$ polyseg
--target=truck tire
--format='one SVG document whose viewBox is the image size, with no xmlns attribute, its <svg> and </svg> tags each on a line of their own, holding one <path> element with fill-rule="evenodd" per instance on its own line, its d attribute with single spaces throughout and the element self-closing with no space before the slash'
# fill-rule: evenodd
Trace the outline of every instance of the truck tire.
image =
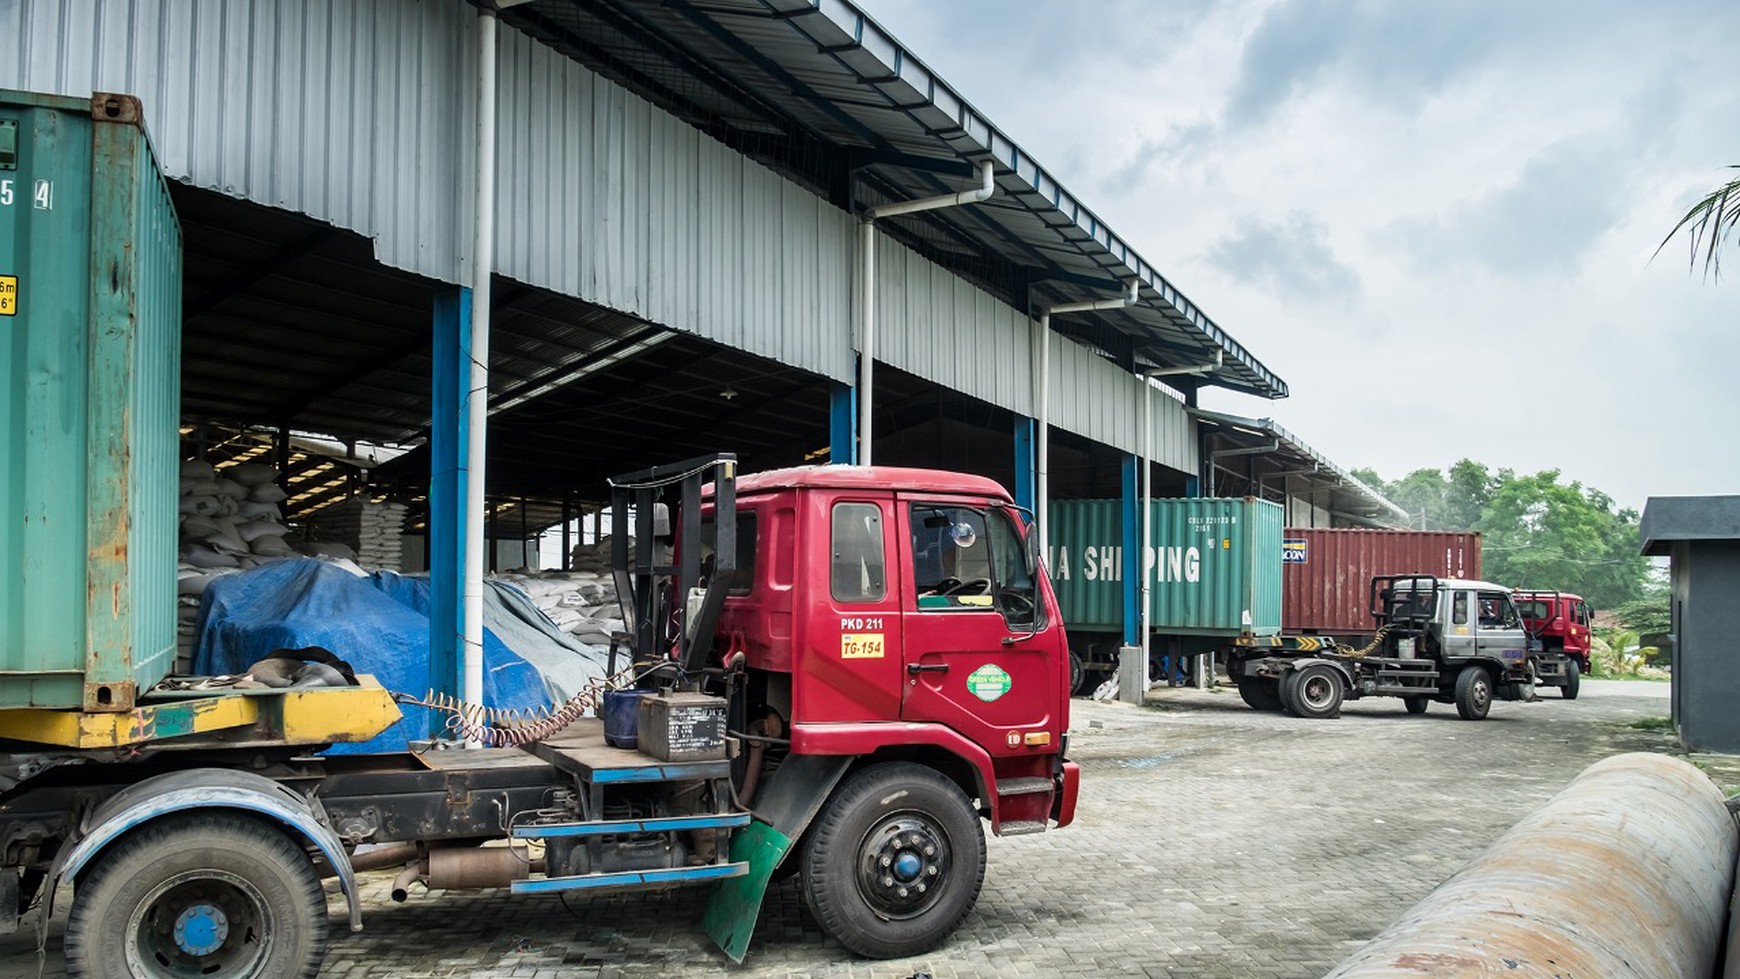
<svg viewBox="0 0 1740 979">
<path fill-rule="evenodd" d="M 982 885 L 985 863 L 985 843 L 982 824 L 969 799 L 956 784 L 930 768 L 902 761 L 872 765 L 847 778 L 817 817 L 803 857 L 802 887 L 807 905 L 824 930 L 853 952 L 871 958 L 898 958 L 923 953 L 947 939 L 974 905 Z"/>
<path fill-rule="evenodd" d="M 1576 700 L 1579 692 L 1581 671 L 1578 660 L 1568 658 L 1566 663 L 1565 682 L 1560 688 L 1562 698 L 1566 700 Z"/>
<path fill-rule="evenodd" d="M 1488 714 L 1493 697 L 1493 685 L 1491 675 L 1483 666 L 1472 664 L 1463 668 L 1456 681 L 1455 700 L 1459 715 L 1464 720 L 1483 720 Z"/>
<path fill-rule="evenodd" d="M 1258 711 L 1281 711 L 1283 707 L 1279 691 L 1279 686 L 1276 681 L 1259 677 L 1239 677 L 1236 682 L 1239 694 L 1247 705 Z"/>
<path fill-rule="evenodd" d="M 1069 664 L 1069 688 L 1071 696 L 1078 696 L 1087 693 L 1084 689 L 1086 678 L 1086 672 L 1079 654 L 1072 650 L 1068 652 Z"/>
<path fill-rule="evenodd" d="M 1430 700 L 1427 696 L 1410 696 L 1402 698 L 1408 715 L 1420 715 L 1426 713 Z"/>
<path fill-rule="evenodd" d="M 1296 715 L 1298 714 L 1293 702 L 1293 696 L 1294 686 L 1298 677 L 1298 671 L 1291 670 L 1281 676 L 1277 683 L 1277 693 L 1283 712 Z"/>
<path fill-rule="evenodd" d="M 1329 718 L 1337 715 L 1344 696 L 1344 687 L 1341 675 L 1332 667 L 1317 663 L 1298 671 L 1294 675 L 1291 697 L 1294 712 L 1302 717 L 1317 719 Z"/>
<path fill-rule="evenodd" d="M 68 976 L 96 979 L 164 979 L 183 976 L 246 977 L 315 977 L 325 956 L 328 934 L 326 898 L 319 879 L 304 849 L 278 828 L 241 815 L 202 813 L 148 824 L 105 850 L 76 884 L 75 897 L 63 938 Z"/>
</svg>

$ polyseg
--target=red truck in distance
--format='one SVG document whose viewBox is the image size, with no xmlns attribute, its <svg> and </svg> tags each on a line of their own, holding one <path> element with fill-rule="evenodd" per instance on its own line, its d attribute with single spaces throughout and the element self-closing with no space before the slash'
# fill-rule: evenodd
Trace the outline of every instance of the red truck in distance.
<svg viewBox="0 0 1740 979">
<path fill-rule="evenodd" d="M 1564 699 L 1571 700 L 1578 696 L 1581 677 L 1591 671 L 1590 651 L 1592 610 L 1582 597 L 1568 592 L 1539 590 L 1516 590 L 1512 595 L 1529 633 L 1541 646 L 1536 658 L 1537 684 L 1558 687 Z"/>
</svg>

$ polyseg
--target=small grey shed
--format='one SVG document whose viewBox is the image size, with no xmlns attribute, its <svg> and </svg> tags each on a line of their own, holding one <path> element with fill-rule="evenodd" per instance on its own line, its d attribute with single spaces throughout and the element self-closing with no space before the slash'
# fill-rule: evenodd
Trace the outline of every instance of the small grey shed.
<svg viewBox="0 0 1740 979">
<path fill-rule="evenodd" d="M 1700 497 L 1650 497 L 1640 521 L 1643 554 L 1669 557 L 1672 628 L 1672 717 L 1684 745 L 1694 750 L 1740 754 L 1740 651 L 1740 496 L 1708 496 Z"/>
</svg>

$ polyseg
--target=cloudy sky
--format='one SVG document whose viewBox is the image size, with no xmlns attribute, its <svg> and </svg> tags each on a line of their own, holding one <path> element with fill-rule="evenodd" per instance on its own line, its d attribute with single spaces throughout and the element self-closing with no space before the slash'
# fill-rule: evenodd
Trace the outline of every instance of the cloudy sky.
<svg viewBox="0 0 1740 979">
<path fill-rule="evenodd" d="M 1729 0 L 1093 0 L 859 0 L 881 23 L 1037 159 L 1292 389 L 1277 403 L 1223 391 L 1204 393 L 1205 407 L 1273 419 L 1344 467 L 1372 466 L 1387 478 L 1468 458 L 1524 472 L 1554 469 L 1640 509 L 1648 496 L 1740 492 L 1740 247 L 1728 249 L 1733 271 L 1719 284 L 1689 272 L 1683 240 L 1651 256 L 1683 211 L 1740 163 L 1740 76 L 1732 70 L 1731 40 L 1740 34 L 1740 4 Z"/>
</svg>

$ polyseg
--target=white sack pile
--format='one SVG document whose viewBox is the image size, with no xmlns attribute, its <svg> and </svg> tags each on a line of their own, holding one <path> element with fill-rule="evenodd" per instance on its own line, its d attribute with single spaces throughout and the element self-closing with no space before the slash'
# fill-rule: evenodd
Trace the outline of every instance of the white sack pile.
<svg viewBox="0 0 1740 979">
<path fill-rule="evenodd" d="M 180 516 L 178 582 L 178 653 L 176 671 L 181 674 L 190 671 L 199 599 L 210 579 L 295 554 L 285 540 L 286 531 L 279 505 L 287 496 L 277 483 L 277 469 L 262 463 L 242 463 L 219 470 L 199 459 L 181 463 L 179 508 Z"/>
<path fill-rule="evenodd" d="M 610 538 L 604 537 L 596 545 L 582 545 L 575 548 L 571 559 L 576 571 L 548 571 L 533 575 L 503 574 L 495 576 L 497 580 L 508 581 L 519 587 L 558 628 L 580 642 L 603 649 L 608 649 L 611 634 L 624 629 L 614 583 L 610 574 Z"/>
<path fill-rule="evenodd" d="M 388 502 L 377 503 L 362 497 L 353 498 L 319 510 L 309 520 L 310 529 L 320 541 L 303 547 L 311 556 L 347 557 L 364 567 L 399 571 L 402 563 L 402 533 L 406 510 L 403 504 Z M 351 553 L 343 553 L 338 547 L 348 548 Z"/>
</svg>

